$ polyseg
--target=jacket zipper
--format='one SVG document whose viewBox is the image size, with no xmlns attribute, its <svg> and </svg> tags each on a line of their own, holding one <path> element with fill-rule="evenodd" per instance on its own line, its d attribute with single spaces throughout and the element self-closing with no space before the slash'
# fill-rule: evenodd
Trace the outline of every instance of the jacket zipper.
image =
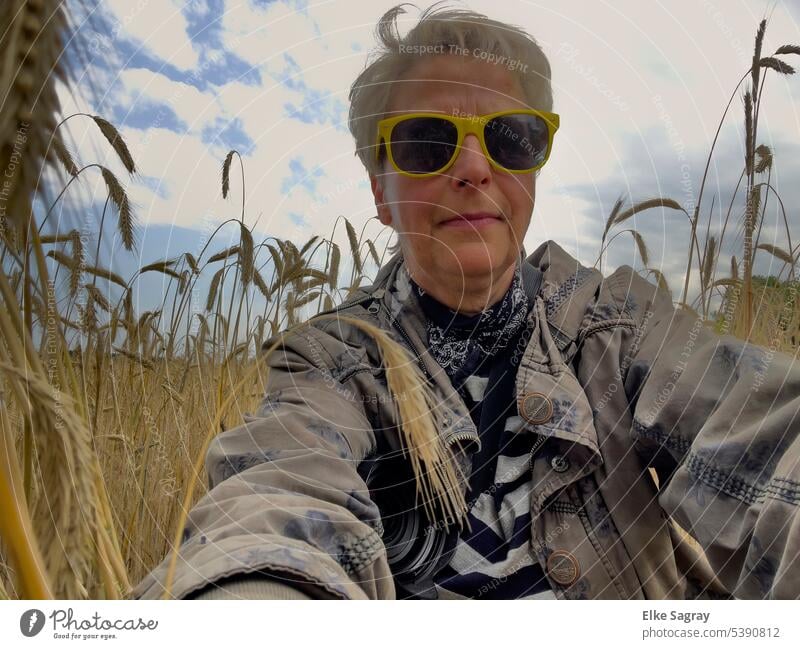
<svg viewBox="0 0 800 649">
<path fill-rule="evenodd" d="M 421 358 L 421 356 L 415 347 L 409 336 L 399 323 L 394 317 L 386 306 L 381 302 L 380 306 L 382 307 L 393 326 L 400 334 L 416 357 L 417 364 L 418 364 L 426 377 L 430 381 L 434 380 L 429 372 Z"/>
<path fill-rule="evenodd" d="M 534 461 L 536 454 L 539 450 L 544 444 L 548 438 L 542 435 L 537 434 L 537 438 L 530 452 L 529 461 L 529 466 L 530 470 L 533 470 Z"/>
<path fill-rule="evenodd" d="M 374 299 L 371 295 L 351 301 L 346 301 L 341 304 L 336 306 L 331 309 L 315 314 L 315 317 L 332 313 L 352 307 Z"/>
<path fill-rule="evenodd" d="M 409 347 L 415 355 L 418 364 L 429 381 L 433 384 L 433 378 L 426 367 L 414 345 L 407 333 L 388 310 L 382 302 L 381 305 L 394 326 L 406 342 Z M 445 438 L 445 444 L 449 447 L 456 441 L 461 439 L 476 442 L 480 445 L 481 443 L 478 435 L 469 433 L 456 433 Z"/>
</svg>

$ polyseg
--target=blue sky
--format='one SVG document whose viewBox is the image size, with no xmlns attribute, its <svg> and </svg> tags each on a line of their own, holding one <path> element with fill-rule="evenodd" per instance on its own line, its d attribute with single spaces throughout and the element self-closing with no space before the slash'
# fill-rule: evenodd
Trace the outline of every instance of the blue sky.
<svg viewBox="0 0 800 649">
<path fill-rule="evenodd" d="M 240 217 L 242 180 L 238 162 L 233 166 L 229 200 L 221 198 L 220 168 L 227 151 L 235 148 L 243 156 L 246 190 L 245 220 L 264 236 L 269 234 L 302 243 L 314 234 L 329 235 L 336 215 L 346 214 L 359 229 L 376 213 L 365 171 L 354 154 L 354 143 L 346 125 L 349 87 L 373 47 L 375 22 L 395 2 L 342 0 L 336 2 L 195 0 L 190 2 L 103 0 L 88 19 L 75 25 L 88 44 L 86 69 L 79 70 L 78 93 L 61 92 L 65 114 L 80 110 L 102 115 L 119 127 L 142 171 L 128 186 L 142 228 L 151 229 L 137 263 L 165 257 L 170 227 L 180 228 L 180 240 L 196 240 L 221 220 Z M 529 252 L 545 239 L 554 239 L 587 264 L 594 263 L 605 218 L 619 194 L 637 200 L 663 194 L 690 206 L 696 199 L 706 155 L 728 96 L 749 63 L 756 26 L 762 17 L 769 16 L 765 53 L 787 43 L 800 43 L 800 11 L 789 1 L 700 0 L 596 2 L 569 0 L 559 3 L 508 1 L 451 2 L 526 28 L 541 44 L 552 62 L 555 109 L 563 118 L 553 155 L 537 181 L 537 198 L 526 246 Z M 773 146 L 777 168 L 772 180 L 799 223 L 800 192 L 793 181 L 800 170 L 800 120 L 797 113 L 800 78 L 771 75 L 766 87 L 759 140 Z M 680 285 L 688 238 L 687 225 L 672 213 L 649 212 L 630 222 L 647 236 L 653 264 L 663 269 L 674 286 Z M 703 204 L 727 205 L 741 168 L 741 101 L 737 96 L 721 136 Z M 81 162 L 100 161 L 124 174 L 87 120 L 70 120 L 72 146 Z M 630 240 L 620 236 L 611 249 L 607 269 L 625 263 L 640 265 Z M 88 180 L 67 199 L 87 208 L 104 197 L 102 188 Z M 763 240 L 786 246 L 770 215 Z M 417 19 L 416 9 L 408 6 L 405 30 Z M 373 221 L 367 231 L 377 237 L 383 230 Z M 800 68 L 800 57 L 786 59 Z"/>
</svg>

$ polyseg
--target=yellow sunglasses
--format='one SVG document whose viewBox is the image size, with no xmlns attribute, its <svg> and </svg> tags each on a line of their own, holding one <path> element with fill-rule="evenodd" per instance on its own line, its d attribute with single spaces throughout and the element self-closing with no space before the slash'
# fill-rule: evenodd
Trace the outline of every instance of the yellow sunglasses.
<svg viewBox="0 0 800 649">
<path fill-rule="evenodd" d="M 560 124 L 559 114 L 530 109 L 526 110 L 514 109 L 477 116 L 452 116 L 445 113 L 429 112 L 418 112 L 402 114 L 379 121 L 376 148 L 376 160 L 380 159 L 384 144 L 390 162 L 399 173 L 416 178 L 427 177 L 443 173 L 453 164 L 467 134 L 476 135 L 487 158 L 495 169 L 512 173 L 530 173 L 542 167 L 550 156 L 554 135 Z"/>
</svg>

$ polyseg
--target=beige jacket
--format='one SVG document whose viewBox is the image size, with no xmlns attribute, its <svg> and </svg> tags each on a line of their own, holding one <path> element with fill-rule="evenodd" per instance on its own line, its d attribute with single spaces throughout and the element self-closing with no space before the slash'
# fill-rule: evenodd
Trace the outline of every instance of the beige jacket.
<svg viewBox="0 0 800 649">
<path fill-rule="evenodd" d="M 558 599 L 653 599 L 731 596 L 739 598 L 795 598 L 800 597 L 800 365 L 790 357 L 712 333 L 689 312 L 674 309 L 669 297 L 625 265 L 605 279 L 597 270 L 585 267 L 550 240 L 527 258 L 544 276 L 534 309 L 535 331 L 525 346 L 516 381 L 517 408 L 529 431 L 547 439 L 532 461 L 531 545 Z M 326 319 L 291 336 L 269 357 L 268 395 L 254 417 L 215 438 L 205 460 L 211 488 L 190 513 L 172 592 L 181 599 L 225 578 L 253 573 L 272 576 L 315 598 L 393 599 L 396 591 L 382 538 L 380 514 L 357 468 L 368 458 L 399 446 L 399 435 L 376 344 L 365 333 L 336 319 Z M 337 309 L 378 325 L 406 347 L 428 377 L 444 413 L 441 436 L 466 474 L 480 438 L 463 402 L 427 350 L 425 322 L 398 254 L 381 269 L 375 282 Z M 134 589 L 134 598 L 159 598 L 166 572 L 167 558 Z M 670 517 L 692 533 L 706 551 L 698 552 L 670 522 Z M 656 468 L 662 486 L 658 489 L 647 467 Z"/>
</svg>

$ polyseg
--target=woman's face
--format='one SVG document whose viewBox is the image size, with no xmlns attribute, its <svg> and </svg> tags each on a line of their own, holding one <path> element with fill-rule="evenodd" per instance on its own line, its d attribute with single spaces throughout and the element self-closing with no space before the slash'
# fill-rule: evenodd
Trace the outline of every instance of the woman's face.
<svg viewBox="0 0 800 649">
<path fill-rule="evenodd" d="M 531 218 L 535 196 L 535 173 L 516 174 L 495 170 L 485 156 L 475 135 L 468 135 L 456 160 L 443 174 L 426 178 L 413 178 L 398 173 L 384 157 L 384 176 L 370 178 L 380 221 L 397 230 L 407 266 L 415 280 L 422 285 L 451 286 L 462 291 L 467 280 L 479 278 L 494 283 L 511 273 L 519 254 Z M 521 87 L 505 67 L 467 57 L 445 55 L 421 58 L 403 78 L 408 80 L 393 83 L 386 115 L 422 111 L 441 111 L 451 115 L 479 115 L 516 108 L 528 108 Z M 450 224 L 444 222 L 462 213 L 488 212 L 498 216 L 496 220 L 468 225 L 461 218 Z"/>
</svg>

